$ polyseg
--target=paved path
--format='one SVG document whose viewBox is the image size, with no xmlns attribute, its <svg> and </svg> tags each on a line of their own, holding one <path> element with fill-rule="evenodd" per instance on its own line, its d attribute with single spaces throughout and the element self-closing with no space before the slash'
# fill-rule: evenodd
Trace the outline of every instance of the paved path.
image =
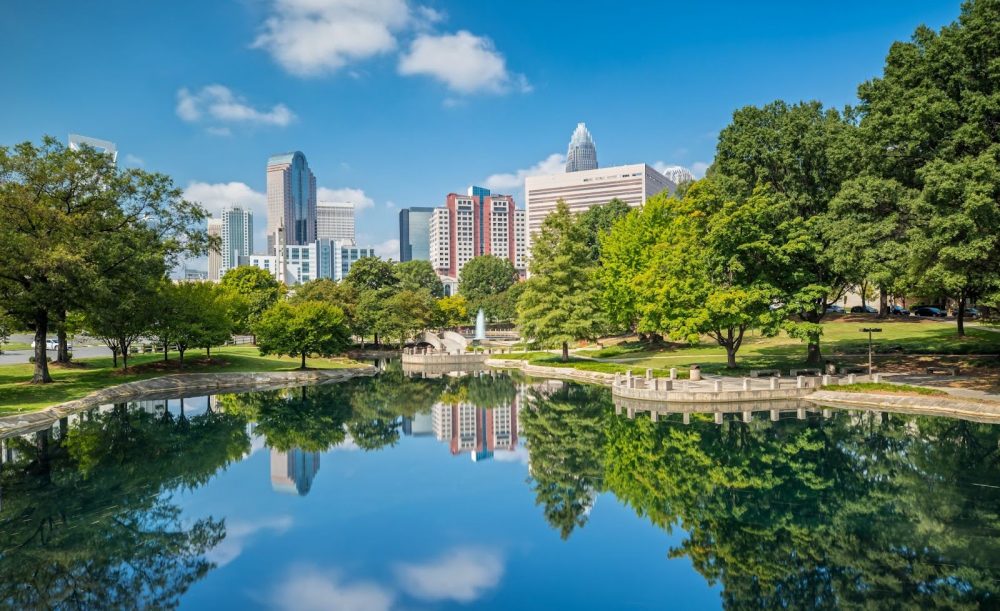
<svg viewBox="0 0 1000 611">
<path fill-rule="evenodd" d="M 936 375 L 912 374 L 885 374 L 884 381 L 941 390 L 953 396 L 983 400 L 1000 401 L 1000 393 L 963 388 L 958 388 L 942 385 L 950 382 L 962 379 L 968 379 L 968 376 L 961 377 Z"/>
</svg>

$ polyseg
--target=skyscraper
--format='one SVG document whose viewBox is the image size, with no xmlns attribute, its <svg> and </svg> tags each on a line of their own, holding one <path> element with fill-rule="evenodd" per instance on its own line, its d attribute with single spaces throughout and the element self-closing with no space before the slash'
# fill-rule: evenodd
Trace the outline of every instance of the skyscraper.
<svg viewBox="0 0 1000 611">
<path fill-rule="evenodd" d="M 270 477 L 273 491 L 304 496 L 308 494 L 318 471 L 320 467 L 320 454 L 316 452 L 308 452 L 298 448 L 294 448 L 287 452 L 282 452 L 272 448 L 270 455 Z"/>
<path fill-rule="evenodd" d="M 430 244 L 429 239 L 431 218 L 435 209 L 431 207 L 412 207 L 400 210 L 399 219 L 400 262 L 415 260 L 421 260 L 430 261 Z"/>
<path fill-rule="evenodd" d="M 238 206 L 232 206 L 223 210 L 221 221 L 221 264 L 220 273 L 224 275 L 226 271 L 247 263 L 247 259 L 253 252 L 253 220 L 251 212 Z"/>
<path fill-rule="evenodd" d="M 303 245 L 315 242 L 317 237 L 316 224 L 317 215 L 316 180 L 310 169 L 303 153 L 296 151 L 270 157 L 267 166 L 267 190 L 268 222 L 267 226 L 268 254 L 275 254 L 275 237 L 278 229 L 283 223 L 285 230 L 285 238 L 288 245 Z"/>
<path fill-rule="evenodd" d="M 317 202 L 317 239 L 325 239 L 336 240 L 354 243 L 356 230 L 355 209 L 354 203 L 348 202 Z"/>
<path fill-rule="evenodd" d="M 587 129 L 585 123 L 580 122 L 577 126 L 572 135 L 567 154 L 566 168 L 566 172 L 573 172 L 598 169 L 598 164 L 595 145 L 590 133 Z"/>
<path fill-rule="evenodd" d="M 440 276 L 457 278 L 461 270 L 468 261 L 477 256 L 492 255 L 508 259 L 520 273 L 524 273 L 526 244 L 524 211 L 516 208 L 513 198 L 508 195 L 496 195 L 481 187 L 470 187 L 467 195 L 449 193 L 444 207 L 434 209 L 430 221 L 430 262 Z"/>
<path fill-rule="evenodd" d="M 211 249 L 208 254 L 208 279 L 215 282 L 221 278 L 221 270 L 222 262 L 221 249 Z M 209 218 L 207 222 L 207 233 L 209 237 L 217 237 L 221 238 L 222 227 L 223 223 L 221 219 Z"/>
</svg>

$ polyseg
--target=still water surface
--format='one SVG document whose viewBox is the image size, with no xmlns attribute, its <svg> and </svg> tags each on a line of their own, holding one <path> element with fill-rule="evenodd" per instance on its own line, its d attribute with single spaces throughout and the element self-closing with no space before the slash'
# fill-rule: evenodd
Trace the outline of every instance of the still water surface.
<svg viewBox="0 0 1000 611">
<path fill-rule="evenodd" d="M 603 388 L 490 374 L 413 378 L 395 368 L 376 378 L 294 389 L 108 406 L 65 421 L 46 432 L 4 440 L 0 480 L 0 607 L 131 608 L 137 607 L 339 609 L 770 608 L 997 607 L 1000 581 L 1000 427 L 948 419 L 870 413 L 784 414 L 779 422 L 695 416 L 687 426 L 678 417 L 616 416 L 609 392 Z"/>
</svg>

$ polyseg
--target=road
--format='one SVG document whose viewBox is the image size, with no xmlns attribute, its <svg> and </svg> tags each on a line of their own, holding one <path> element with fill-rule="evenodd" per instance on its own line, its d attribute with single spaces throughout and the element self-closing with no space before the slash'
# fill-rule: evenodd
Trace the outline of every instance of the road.
<svg viewBox="0 0 1000 611">
<path fill-rule="evenodd" d="M 73 341 L 74 346 L 73 353 L 73 358 L 108 357 L 112 355 L 110 349 L 91 338 L 84 338 L 80 341 Z M 4 351 L 0 356 L 0 365 L 26 363 L 33 354 L 31 349 L 24 350 Z M 15 334 L 10 337 L 10 342 L 26 343 L 30 344 L 34 339 L 32 335 L 24 334 Z M 49 357 L 55 359 L 56 353 L 54 349 L 47 352 Z"/>
</svg>

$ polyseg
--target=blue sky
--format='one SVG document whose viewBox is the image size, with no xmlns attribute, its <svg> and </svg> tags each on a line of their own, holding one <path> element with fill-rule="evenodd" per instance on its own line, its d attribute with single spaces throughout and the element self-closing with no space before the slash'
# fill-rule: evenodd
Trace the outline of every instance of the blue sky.
<svg viewBox="0 0 1000 611">
<path fill-rule="evenodd" d="M 384 255 L 396 254 L 398 208 L 442 204 L 446 194 L 477 182 L 520 197 L 524 173 L 558 167 L 575 123 L 585 121 L 595 137 L 600 165 L 641 162 L 685 165 L 699 172 L 712 160 L 716 136 L 738 106 L 781 100 L 817 99 L 838 106 L 854 102 L 857 83 L 879 74 L 890 43 L 906 39 L 921 22 L 936 29 L 958 17 L 959 1 L 725 2 L 480 2 L 381 0 L 237 0 L 154 2 L 121 1 L 78 2 L 48 1 L 7 3 L 0 26 L 2 101 L 0 145 L 76 132 L 117 142 L 120 162 L 166 173 L 213 211 L 232 200 L 257 210 L 261 229 L 266 158 L 271 154 L 295 149 L 305 152 L 324 196 L 353 199 L 363 207 L 358 218 L 359 241 L 377 246 Z"/>
</svg>

